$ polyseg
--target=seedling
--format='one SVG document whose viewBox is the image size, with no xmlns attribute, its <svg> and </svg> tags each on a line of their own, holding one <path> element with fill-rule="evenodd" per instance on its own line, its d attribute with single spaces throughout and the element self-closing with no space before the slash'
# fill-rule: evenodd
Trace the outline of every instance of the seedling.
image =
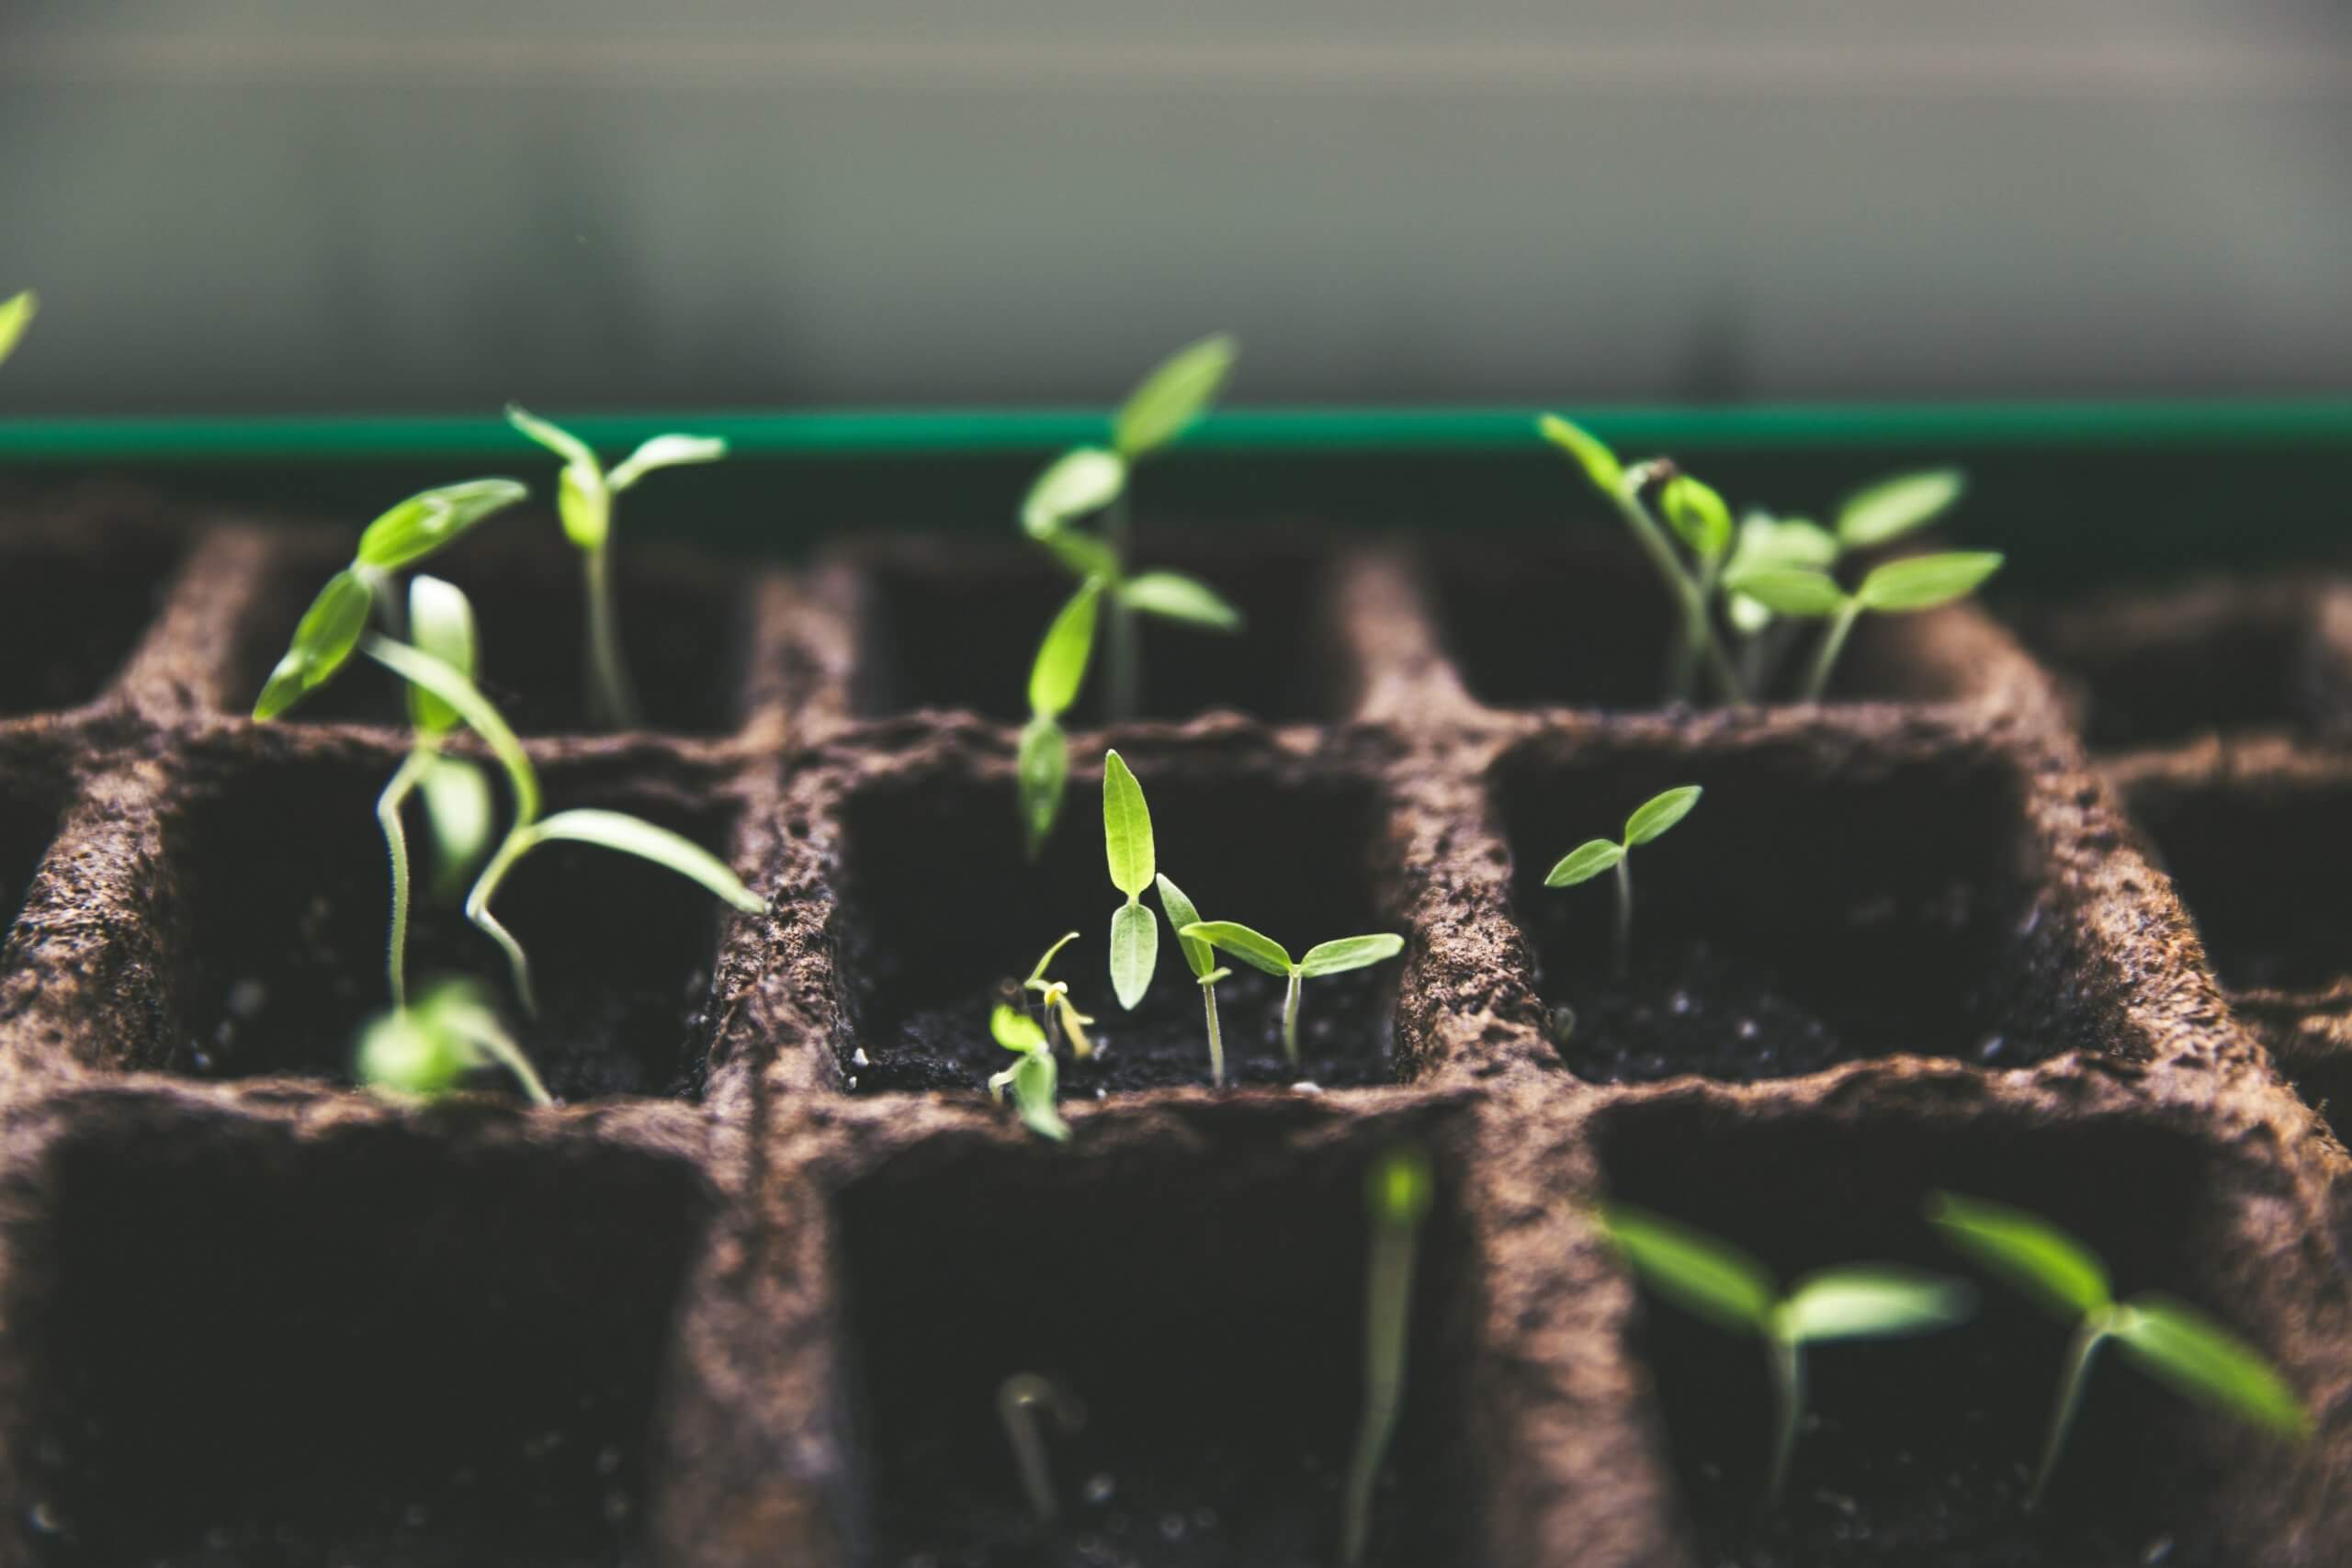
<svg viewBox="0 0 2352 1568">
<path fill-rule="evenodd" d="M 1051 622 L 1032 668 L 1029 687 L 1031 716 L 1020 737 L 1016 771 L 1027 849 L 1033 859 L 1039 853 L 1057 818 L 1068 778 L 1068 739 L 1059 721 L 1081 689 L 1091 658 L 1104 579 L 1090 576 Z"/>
<path fill-rule="evenodd" d="M 990 1096 L 1001 1102 L 1007 1087 L 1012 1090 L 1015 1105 L 1024 1123 L 1036 1134 L 1055 1142 L 1067 1142 L 1070 1129 L 1057 1112 L 1057 1067 L 1043 1026 L 1035 1019 L 1008 1004 L 999 1003 L 991 1015 L 990 1029 L 997 1043 L 1018 1056 L 1014 1065 L 987 1080 Z"/>
<path fill-rule="evenodd" d="M 425 987 L 413 1004 L 398 1005 L 375 1018 L 363 1032 L 356 1059 L 361 1082 L 387 1093 L 432 1098 L 454 1089 L 469 1073 L 489 1066 L 504 1067 L 533 1103 L 543 1106 L 554 1103 L 524 1051 L 507 1032 L 478 985 L 466 979 L 438 981 Z"/>
<path fill-rule="evenodd" d="M 2309 1415 L 2278 1371 L 2259 1352 L 2192 1307 L 2154 1292 L 2116 1302 L 2107 1267 L 2084 1243 L 2037 1216 L 2014 1208 L 1944 1192 L 1930 1198 L 1928 1215 L 1952 1247 L 2075 1327 L 2027 1506 L 2036 1508 L 2043 1496 L 2079 1405 L 2097 1349 L 2111 1338 L 2145 1371 L 2177 1392 L 2256 1426 L 2298 1440 L 2309 1436 Z"/>
<path fill-rule="evenodd" d="M 1828 621 L 1802 694 L 1804 702 L 1819 702 L 1826 693 L 1836 661 L 1862 613 L 1907 614 L 1936 608 L 1969 595 L 2002 566 L 2004 558 L 1994 552 L 1949 552 L 1896 559 L 1875 567 L 1850 593 L 1826 570 L 1794 568 L 1763 568 L 1731 576 L 1727 587 L 1763 604 L 1775 615 Z"/>
<path fill-rule="evenodd" d="M 1714 1237 L 1632 1205 L 1611 1204 L 1599 1213 L 1603 1230 L 1644 1282 L 1668 1300 L 1728 1331 L 1756 1335 L 1765 1347 L 1778 1409 L 1766 1493 L 1768 1506 L 1781 1495 L 1805 1410 L 1804 1348 L 1811 1344 L 1850 1338 L 1912 1336 L 1954 1325 L 1973 1312 L 1973 1292 L 1963 1282 L 1883 1264 L 1853 1265 L 1816 1270 L 1782 1293 L 1771 1273 L 1747 1254 Z"/>
<path fill-rule="evenodd" d="M 1198 912 L 1189 898 L 1164 873 L 1156 877 L 1163 912 L 1171 928 L 1179 932 L 1179 946 L 1203 994 L 1213 1087 L 1224 1087 L 1224 1053 L 1215 989 L 1216 983 L 1231 975 L 1230 969 L 1216 964 L 1214 946 L 1200 939 L 1181 934 L 1199 921 Z"/>
<path fill-rule="evenodd" d="M 1370 1220 L 1370 1247 L 1365 1313 L 1365 1401 L 1353 1448 L 1343 1505 L 1341 1562 L 1349 1568 L 1361 1564 L 1367 1548 L 1374 1483 L 1396 1424 L 1405 1385 L 1410 1302 L 1419 1230 L 1432 1201 L 1432 1179 L 1427 1153 L 1410 1145 L 1387 1150 L 1367 1171 L 1366 1198 Z"/>
<path fill-rule="evenodd" d="M 30 290 L 24 290 L 0 302 L 0 363 L 4 363 L 11 355 L 31 322 L 37 310 L 37 296 Z"/>
<path fill-rule="evenodd" d="M 1270 974 L 1285 978 L 1286 987 L 1282 1022 L 1282 1037 L 1286 1058 L 1294 1070 L 1300 1066 L 1297 1029 L 1302 983 L 1306 977 L 1328 976 L 1362 968 L 1396 956 L 1404 948 L 1403 937 L 1393 934 L 1353 936 L 1316 944 L 1295 962 L 1279 943 L 1245 925 L 1228 920 L 1194 923 L 1179 930 L 1178 936 L 1194 938 Z"/>
<path fill-rule="evenodd" d="M 1158 925 L 1150 909 L 1140 902 L 1140 894 L 1153 884 L 1157 870 L 1150 815 L 1137 779 L 1114 750 L 1105 754 L 1103 804 L 1106 856 L 1111 880 L 1126 900 L 1114 913 L 1111 929 L 1109 970 L 1114 990 L 1123 1009 L 1131 1010 L 1140 1003 L 1157 969 Z"/>
<path fill-rule="evenodd" d="M 1083 1060 L 1092 1055 L 1095 1048 L 1084 1030 L 1095 1022 L 1093 1017 L 1080 1013 L 1069 999 L 1069 987 L 1066 982 L 1046 979 L 1046 970 L 1061 949 L 1080 935 L 1075 930 L 1064 935 L 1046 951 L 1023 984 L 1023 990 L 1036 993 L 1039 998 L 1039 1019 L 1050 1048 L 1054 1021 L 1058 1019 L 1075 1058 Z"/>
<path fill-rule="evenodd" d="M 1682 785 L 1664 791 L 1642 804 L 1627 818 L 1622 840 L 1592 839 L 1568 852 L 1546 874 L 1546 887 L 1574 886 L 1613 868 L 1616 874 L 1617 900 L 1614 950 L 1615 975 L 1622 980 L 1629 973 L 1634 896 L 1630 870 L 1630 849 L 1652 841 L 1679 823 L 1696 806 L 1702 793 L 1702 785 Z"/>
<path fill-rule="evenodd" d="M 1059 1508 L 1035 1412 L 1044 1408 L 1066 1436 L 1077 1432 L 1084 1423 L 1083 1404 L 1055 1381 L 1035 1372 L 1019 1372 L 1006 1378 L 998 1392 L 998 1408 L 1031 1511 L 1040 1524 L 1050 1527 L 1058 1520 Z"/>
<path fill-rule="evenodd" d="M 558 511 L 567 538 L 583 553 L 586 637 L 584 655 L 588 710 L 592 721 L 610 729 L 637 725 L 639 709 L 621 647 L 612 578 L 611 542 L 615 498 L 657 468 L 718 461 L 729 450 L 723 439 L 676 434 L 657 435 L 644 442 L 628 457 L 607 472 L 586 444 L 564 430 L 510 403 L 505 417 L 517 430 L 565 460 L 559 481 Z"/>
</svg>

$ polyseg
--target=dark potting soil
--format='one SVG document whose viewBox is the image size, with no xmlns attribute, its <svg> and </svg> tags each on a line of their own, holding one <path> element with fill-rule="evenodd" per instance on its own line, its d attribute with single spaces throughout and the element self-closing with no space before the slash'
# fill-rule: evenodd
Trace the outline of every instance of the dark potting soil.
<svg viewBox="0 0 2352 1568">
<path fill-rule="evenodd" d="M 9 555 L 0 560 L 0 714 L 15 715 L 70 708 L 95 699 L 125 664 L 160 604 L 177 555 L 157 543 L 122 539 L 106 550 Z"/>
</svg>

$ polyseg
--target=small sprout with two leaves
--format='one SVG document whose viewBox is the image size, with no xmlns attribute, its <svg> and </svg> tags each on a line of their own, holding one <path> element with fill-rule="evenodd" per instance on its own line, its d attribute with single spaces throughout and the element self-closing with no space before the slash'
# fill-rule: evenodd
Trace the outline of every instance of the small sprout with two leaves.
<svg viewBox="0 0 2352 1568">
<path fill-rule="evenodd" d="M 1093 1055 L 1094 1046 L 1085 1029 L 1097 1021 L 1091 1016 L 1080 1013 L 1070 1000 L 1068 983 L 1046 978 L 1046 971 L 1062 948 L 1081 934 L 1073 930 L 1053 943 L 1038 960 L 1030 976 L 1023 983 L 1023 990 L 1038 995 L 1039 1020 L 1050 1050 L 1054 1024 L 1057 1019 L 1069 1041 L 1073 1057 L 1082 1061 Z"/>
<path fill-rule="evenodd" d="M 2256 1350 L 2192 1307 L 2154 1292 L 2117 1302 L 2106 1267 L 2083 1243 L 2031 1213 L 1942 1191 L 1929 1199 L 1928 1215 L 1951 1246 L 2039 1304 L 2074 1324 L 2075 1329 L 2027 1506 L 2033 1509 L 2043 1497 L 2081 1400 L 2097 1349 L 2111 1338 L 2148 1373 L 2179 1393 L 2277 1434 L 2297 1440 L 2309 1437 L 2311 1418 L 2275 1368 Z"/>
<path fill-rule="evenodd" d="M 996 1043 L 1018 1056 L 1013 1066 L 989 1077 L 987 1085 L 991 1097 L 1001 1102 L 1008 1087 L 1012 1090 L 1016 1107 L 1024 1123 L 1035 1134 L 1053 1142 L 1067 1142 L 1070 1130 L 1057 1111 L 1058 1070 L 1044 1028 L 1035 1019 L 1008 1004 L 999 1003 L 991 1013 L 990 1029 Z"/>
<path fill-rule="evenodd" d="M 431 1098 L 454 1090 L 472 1072 L 493 1066 L 508 1071 L 531 1102 L 543 1107 L 554 1102 L 523 1050 L 507 1031 L 477 982 L 451 978 L 424 987 L 413 1003 L 399 1005 L 374 1018 L 362 1032 L 356 1058 L 358 1079 L 368 1087 L 389 1094 Z"/>
<path fill-rule="evenodd" d="M 1200 922 L 1198 913 L 1189 897 L 1163 873 L 1156 877 L 1163 912 L 1171 928 L 1179 932 L 1180 948 L 1202 991 L 1213 1087 L 1222 1088 L 1225 1080 L 1223 1043 L 1215 988 L 1217 983 L 1230 976 L 1231 969 L 1216 964 L 1214 947 L 1200 939 L 1181 934 L 1188 928 Z"/>
<path fill-rule="evenodd" d="M 558 511 L 566 537 L 583 553 L 586 638 L 584 651 L 588 711 L 592 721 L 608 728 L 625 728 L 639 722 L 639 708 L 621 647 L 611 562 L 611 543 L 615 498 L 656 468 L 715 462 L 728 455 L 723 439 L 671 434 L 653 436 L 608 471 L 584 442 L 560 427 L 510 403 L 505 415 L 514 428 L 565 461 L 559 479 Z"/>
<path fill-rule="evenodd" d="M 1294 962 L 1281 944 L 1238 921 L 1197 922 L 1181 929 L 1177 935 L 1201 942 L 1287 982 L 1282 1021 L 1282 1039 L 1286 1058 L 1294 1070 L 1299 1066 L 1298 1021 L 1301 988 L 1304 978 L 1334 975 L 1362 968 L 1396 957 L 1406 945 L 1401 936 L 1385 933 L 1342 938 L 1317 944 Z"/>
<path fill-rule="evenodd" d="M 1642 804 L 1628 817 L 1621 841 L 1594 838 L 1570 852 L 1553 866 L 1545 879 L 1547 888 L 1579 885 L 1612 869 L 1616 874 L 1617 900 L 1614 950 L 1615 975 L 1622 980 L 1629 971 L 1631 956 L 1633 891 L 1630 871 L 1630 849 L 1652 841 L 1678 824 L 1698 803 L 1703 792 L 1700 785 L 1683 785 L 1666 790 Z"/>
<path fill-rule="evenodd" d="M 37 310 L 37 298 L 32 290 L 24 290 L 0 302 L 0 363 L 6 363 L 29 326 Z"/>
<path fill-rule="evenodd" d="M 1853 1338 L 1911 1336 L 1953 1326 L 1973 1311 L 1974 1293 L 1964 1282 L 1888 1265 L 1853 1265 L 1816 1270 L 1782 1294 L 1772 1274 L 1753 1258 L 1723 1241 L 1640 1208 L 1612 1203 L 1599 1212 L 1601 1227 L 1638 1276 L 1662 1297 L 1728 1331 L 1755 1335 L 1765 1346 L 1778 1408 L 1766 1493 L 1766 1503 L 1777 1502 L 1784 1487 L 1805 1407 L 1804 1349 L 1810 1344 Z"/>
<path fill-rule="evenodd" d="M 997 1401 L 999 1414 L 1032 1515 L 1040 1525 L 1050 1527 L 1059 1519 L 1059 1508 L 1036 1412 L 1044 1409 L 1066 1437 L 1082 1429 L 1085 1418 L 1084 1405 L 1057 1381 L 1035 1372 L 1019 1372 L 1007 1377 L 999 1387 Z"/>
<path fill-rule="evenodd" d="M 1801 696 L 1807 702 L 1820 702 L 1826 695 L 1836 662 L 1862 614 L 1909 614 L 1937 608 L 1966 597 L 1999 570 L 2005 558 L 1995 552 L 1948 552 L 1895 558 L 1871 569 L 1849 593 L 1826 569 L 1758 566 L 1729 577 L 1729 588 L 1781 617 L 1825 619 L 1829 623 L 1819 643 Z"/>
<path fill-rule="evenodd" d="M 1140 902 L 1141 893 L 1152 886 L 1157 874 L 1153 831 L 1148 809 L 1138 781 L 1115 749 L 1104 754 L 1103 816 L 1107 863 L 1111 880 L 1126 900 L 1114 914 L 1110 938 L 1109 975 L 1121 1008 L 1132 1011 L 1142 1000 L 1157 968 L 1158 924 L 1150 908 Z"/>
<path fill-rule="evenodd" d="M 1368 1546 L 1374 1484 L 1397 1422 L 1406 1377 L 1409 1308 L 1419 1233 L 1434 1197 L 1431 1167 L 1426 1150 L 1402 1144 L 1383 1153 L 1366 1172 L 1366 1201 L 1371 1227 L 1364 1326 L 1365 1400 L 1351 1454 L 1343 1502 L 1341 1562 L 1345 1568 L 1358 1568 Z"/>
</svg>

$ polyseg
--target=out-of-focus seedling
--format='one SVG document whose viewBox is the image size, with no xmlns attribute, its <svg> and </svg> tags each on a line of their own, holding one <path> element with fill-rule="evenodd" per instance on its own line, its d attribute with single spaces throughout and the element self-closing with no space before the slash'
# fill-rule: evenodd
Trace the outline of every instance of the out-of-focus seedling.
<svg viewBox="0 0 2352 1568">
<path fill-rule="evenodd" d="M 1546 887 L 1563 887 L 1580 884 L 1613 869 L 1616 874 L 1617 900 L 1614 949 L 1615 975 L 1622 980 L 1630 969 L 1633 908 L 1630 849 L 1660 837 L 1687 816 L 1702 797 L 1702 785 L 1682 785 L 1664 791 L 1642 804 L 1627 818 L 1622 840 L 1592 839 L 1568 852 L 1546 874 Z"/>
<path fill-rule="evenodd" d="M 1130 1011 L 1141 1002 L 1156 970 L 1159 928 L 1151 909 L 1140 902 L 1140 895 L 1154 883 L 1156 861 L 1150 816 L 1138 780 L 1114 750 L 1104 755 L 1103 815 L 1107 863 L 1111 880 L 1126 900 L 1114 913 L 1111 929 L 1109 970 L 1114 990 L 1122 1007 Z"/>
<path fill-rule="evenodd" d="M 1031 716 L 1022 732 L 1017 753 L 1016 778 L 1028 852 L 1033 859 L 1039 853 L 1057 818 L 1067 784 L 1069 746 L 1060 720 L 1080 692 L 1091 659 L 1104 579 L 1091 576 L 1082 583 L 1051 622 L 1032 667 L 1028 694 Z"/>
<path fill-rule="evenodd" d="M 523 1050 L 508 1032 L 477 983 L 464 979 L 449 979 L 425 986 L 412 1004 L 397 1006 L 373 1019 L 363 1030 L 356 1058 L 359 1080 L 381 1092 L 429 1098 L 450 1091 L 472 1072 L 493 1066 L 508 1071 L 532 1103 L 544 1106 L 554 1102 Z"/>
<path fill-rule="evenodd" d="M 1059 1508 L 1036 1412 L 1043 1408 L 1065 1436 L 1080 1431 L 1084 1422 L 1084 1406 L 1057 1382 L 1035 1372 L 1019 1372 L 1007 1377 L 1000 1387 L 997 1399 L 999 1412 L 1031 1512 L 1040 1525 L 1050 1527 L 1059 1519 Z"/>
<path fill-rule="evenodd" d="M 1363 935 L 1334 940 L 1311 947 L 1295 962 L 1279 943 L 1238 921 L 1198 922 L 1179 930 L 1179 938 L 1191 937 L 1287 981 L 1282 1021 L 1282 1037 L 1287 1061 L 1295 1069 L 1300 1064 L 1297 1030 L 1302 983 L 1306 977 L 1328 976 L 1362 968 L 1396 956 L 1404 948 L 1403 937 L 1393 934 Z"/>
<path fill-rule="evenodd" d="M 1000 1101 L 1009 1087 L 1023 1122 L 1036 1134 L 1055 1142 L 1067 1142 L 1070 1131 L 1056 1109 L 1059 1073 L 1044 1029 L 1033 1017 L 1008 1004 L 999 1003 L 991 1014 L 991 1034 L 998 1043 L 1017 1055 L 1014 1065 L 987 1080 L 990 1096 Z"/>
<path fill-rule="evenodd" d="M 1038 994 L 1039 1020 L 1050 1047 L 1054 1022 L 1058 1020 L 1075 1059 L 1083 1060 L 1093 1055 L 1094 1045 L 1085 1032 L 1096 1020 L 1080 1012 L 1070 999 L 1067 982 L 1047 979 L 1046 970 L 1061 949 L 1080 935 L 1075 931 L 1067 933 L 1046 951 L 1023 984 L 1023 990 Z"/>
<path fill-rule="evenodd" d="M 2084 1243 L 2036 1215 L 2007 1206 L 1943 1192 L 1930 1198 L 1928 1215 L 1950 1244 L 2008 1284 L 2075 1326 L 2027 1506 L 2040 1505 L 2081 1401 L 2097 1349 L 2111 1338 L 2148 1373 L 2186 1395 L 2285 1437 L 2300 1439 L 2310 1434 L 2309 1414 L 2278 1371 L 2259 1352 L 2192 1307 L 2154 1292 L 2117 1302 L 2106 1266 Z"/>
<path fill-rule="evenodd" d="M 505 416 L 517 430 L 565 460 L 559 480 L 558 511 L 567 538 L 583 553 L 586 628 L 584 660 L 590 720 L 610 729 L 637 725 L 639 708 L 622 650 L 612 577 L 611 537 L 616 497 L 658 468 L 717 461 L 728 454 L 725 440 L 673 434 L 653 436 L 608 472 L 589 446 L 568 432 L 510 403 Z"/>
<path fill-rule="evenodd" d="M 1811 1344 L 1841 1339 L 1916 1335 L 1954 1325 L 1973 1312 L 1974 1294 L 1966 1283 L 1889 1265 L 1867 1264 L 1824 1269 L 1804 1278 L 1783 1295 L 1770 1271 L 1737 1247 L 1659 1215 L 1628 1205 L 1611 1204 L 1599 1212 L 1601 1227 L 1642 1280 L 1664 1298 L 1726 1330 L 1758 1336 L 1766 1348 L 1778 1409 L 1766 1491 L 1767 1504 L 1776 1502 L 1784 1487 L 1805 1406 L 1804 1348 Z"/>
<path fill-rule="evenodd" d="M 32 290 L 24 290 L 0 302 L 0 364 L 10 356 L 33 320 L 37 310 L 37 298 Z"/>
<path fill-rule="evenodd" d="M 1156 877 L 1163 912 L 1172 930 L 1179 931 L 1179 946 L 1201 989 L 1203 997 L 1213 1087 L 1224 1086 L 1224 1054 L 1215 987 L 1232 971 L 1216 964 L 1214 947 L 1206 942 L 1182 933 L 1199 921 L 1198 912 L 1187 896 L 1163 873 Z"/>
<path fill-rule="evenodd" d="M 1828 621 L 1803 691 L 1803 701 L 1818 702 L 1826 694 L 1836 661 L 1862 613 L 1905 614 L 1933 609 L 1968 596 L 2003 565 L 2003 556 L 1993 552 L 1948 552 L 1896 559 L 1874 568 L 1850 593 L 1827 570 L 1792 568 L 1763 568 L 1732 575 L 1726 587 L 1758 603 L 1777 615 Z"/>
<path fill-rule="evenodd" d="M 1408 1144 L 1385 1151 L 1367 1172 L 1366 1197 L 1370 1221 L 1370 1247 L 1364 1324 L 1365 1400 L 1352 1450 L 1343 1505 L 1341 1562 L 1349 1568 L 1362 1563 L 1368 1544 L 1374 1490 L 1378 1472 L 1396 1426 L 1406 1379 L 1410 1301 L 1420 1228 L 1432 1201 L 1433 1183 L 1430 1161 L 1424 1150 Z"/>
</svg>

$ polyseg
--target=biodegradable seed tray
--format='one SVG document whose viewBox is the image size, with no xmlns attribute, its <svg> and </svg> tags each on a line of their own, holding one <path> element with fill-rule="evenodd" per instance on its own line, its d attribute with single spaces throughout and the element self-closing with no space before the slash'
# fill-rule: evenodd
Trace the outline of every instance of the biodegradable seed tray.
<svg viewBox="0 0 2352 1568">
<path fill-rule="evenodd" d="M 385 874 L 369 808 L 405 746 L 389 678 L 367 671 L 273 727 L 243 716 L 265 670 L 348 537 L 191 518 L 119 491 L 51 496 L 0 520 L 11 659 L 0 695 L 0 876 L 20 905 L 0 963 L 0 1561 L 39 1565 L 1266 1565 L 1329 1563 L 1361 1379 L 1365 1162 L 1399 1137 L 1429 1145 L 1439 1180 L 1418 1275 L 1405 1416 L 1376 1505 L 1376 1564 L 1981 1568 L 2334 1564 L 2352 1559 L 2352 1160 L 2305 1100 L 2352 1105 L 2352 943 L 2334 587 L 2214 589 L 2211 609 L 2103 664 L 2141 611 L 2108 605 L 2027 627 L 2046 665 L 1973 607 L 1869 625 L 1827 705 L 1710 714 L 1642 710 L 1665 611 L 1618 540 L 1457 536 L 1451 550 L 1301 531 L 1247 544 L 1146 530 L 1148 556 L 1210 574 L 1252 617 L 1245 637 L 1147 647 L 1148 717 L 1105 730 L 1081 710 L 1063 826 L 1034 866 L 1019 852 L 1011 773 L 1023 670 L 1060 583 L 1015 540 L 844 545 L 800 572 L 628 550 L 623 621 L 652 720 L 642 734 L 578 733 L 575 570 L 548 523 L 497 528 L 435 564 L 483 608 L 485 686 L 519 721 L 554 804 L 620 806 L 697 837 L 773 903 L 749 919 L 609 855 L 535 858 L 502 908 L 537 956 L 548 1011 L 525 1039 L 563 1106 L 538 1112 L 490 1094 L 407 1109 L 348 1087 L 351 1028 L 380 1002 Z M 2160 1287 L 2203 1304 L 2272 1353 L 2319 1423 L 2308 1449 L 2267 1443 L 2110 1367 L 2096 1379 L 2047 1511 L 2020 1509 L 2066 1329 L 1994 1290 L 1965 1331 L 1815 1352 L 1814 1413 L 1784 1506 L 1758 1513 L 1769 1398 L 1760 1355 L 1644 1296 L 1579 1211 L 1614 1195 L 1735 1237 L 1783 1274 L 1868 1256 L 1955 1269 L 1918 1214 L 1937 1186 L 2031 1205 L 2098 1247 L 2125 1292 Z M 1281 1062 L 1270 988 L 1237 976 L 1222 998 L 1234 1089 L 1206 1088 L 1195 994 L 1168 949 L 1151 998 L 1121 1014 L 1101 974 L 1111 908 L 1096 804 L 1106 744 L 1144 779 L 1164 866 L 1211 917 L 1230 910 L 1295 944 L 1361 931 L 1405 933 L 1403 961 L 1308 987 L 1306 1088 Z M 1069 1146 L 1038 1143 L 985 1095 L 987 1005 L 1070 927 L 1063 964 L 1109 1049 L 1064 1077 Z M 1550 862 L 1661 786 L 1705 784 L 1702 809 L 1644 853 L 1633 973 L 1610 981 L 1606 892 L 1541 887 Z M 1029 1368 L 1058 1373 L 1089 1406 L 1085 1432 L 1052 1447 L 1065 1526 L 1030 1525 L 993 1415 L 997 1382 Z M 411 970 L 497 974 L 495 951 L 439 906 L 419 909 Z M 2243 689 L 2140 679 L 2142 660 L 2248 670 Z"/>
</svg>

